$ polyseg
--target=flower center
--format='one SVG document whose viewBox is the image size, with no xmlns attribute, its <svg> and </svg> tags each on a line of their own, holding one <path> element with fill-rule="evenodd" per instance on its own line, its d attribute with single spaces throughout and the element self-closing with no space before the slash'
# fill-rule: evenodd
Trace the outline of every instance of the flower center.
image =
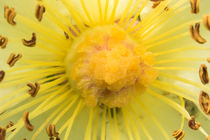
<svg viewBox="0 0 210 140">
<path fill-rule="evenodd" d="M 121 107 L 126 104 L 129 103 L 133 96 L 143 92 L 147 86 L 151 84 L 155 80 L 157 76 L 157 71 L 151 67 L 154 62 L 154 58 L 152 53 L 145 50 L 145 48 L 131 38 L 125 30 L 120 28 L 118 25 L 110 25 L 108 26 L 101 26 L 90 29 L 84 33 L 79 37 L 75 40 L 70 49 L 66 59 L 66 63 L 67 75 L 71 84 L 72 88 L 81 92 L 88 106 L 95 106 L 99 103 L 111 107 Z"/>
</svg>

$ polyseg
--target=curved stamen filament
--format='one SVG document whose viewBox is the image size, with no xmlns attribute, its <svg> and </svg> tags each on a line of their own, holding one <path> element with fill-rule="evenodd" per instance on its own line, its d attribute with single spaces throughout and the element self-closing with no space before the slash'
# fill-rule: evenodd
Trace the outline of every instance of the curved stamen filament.
<svg viewBox="0 0 210 140">
<path fill-rule="evenodd" d="M 131 22 L 130 24 L 129 22 L 129 25 L 126 30 L 129 32 L 132 32 L 131 27 L 133 27 L 134 22 L 136 21 L 143 10 L 147 4 L 148 4 L 149 0 L 145 0 L 145 2 L 144 2 L 136 13 L 134 17 Z"/>
<path fill-rule="evenodd" d="M 85 5 L 84 0 L 80 0 L 80 2 L 85 13 L 90 23 L 87 25 L 92 26 L 94 25 L 92 24 L 94 24 L 92 19 Z"/>
<path fill-rule="evenodd" d="M 136 119 L 138 123 L 147 137 L 148 139 L 149 140 L 153 140 L 152 136 L 150 134 L 146 128 L 144 127 L 143 123 L 140 118 L 136 112 L 131 106 L 132 105 L 129 105 L 128 110 L 130 110 L 132 112 Z"/>
<path fill-rule="evenodd" d="M 89 112 L 89 118 L 87 127 L 85 133 L 84 140 L 91 140 L 92 138 L 91 134 L 93 133 L 91 132 L 92 130 L 93 117 L 94 111 L 95 108 L 91 108 Z"/>
<path fill-rule="evenodd" d="M 61 105 L 54 111 L 53 112 L 53 113 L 48 116 L 48 117 L 43 123 L 36 131 L 31 138 L 31 140 L 35 140 L 39 134 L 47 125 L 50 121 L 51 120 L 57 115 L 58 115 L 58 114 L 69 102 L 69 100 L 66 100 L 66 101 L 61 104 L 63 105 Z"/>
<path fill-rule="evenodd" d="M 128 26 L 129 21 L 132 17 L 133 16 L 135 11 L 138 7 L 141 2 L 141 0 L 138 0 L 135 4 L 134 6 L 129 13 L 127 17 L 123 23 L 123 27 L 126 28 L 127 24 Z"/>
<path fill-rule="evenodd" d="M 98 129 L 99 119 L 99 109 L 97 106 L 95 109 L 95 116 L 94 114 L 95 118 L 94 120 L 96 121 L 94 121 L 93 132 L 93 136 L 92 140 L 97 140 Z"/>
<path fill-rule="evenodd" d="M 186 51 L 201 50 L 206 51 L 210 51 L 210 48 L 203 47 L 197 46 L 193 46 L 191 47 L 184 47 L 180 48 L 172 49 L 165 51 L 161 51 L 154 53 L 154 57 L 155 55 L 156 57 L 170 54 L 175 53 Z"/>
<path fill-rule="evenodd" d="M 119 140 L 120 140 L 119 131 L 118 125 L 117 118 L 116 108 L 114 108 L 113 112 L 114 122 L 115 132 L 115 136 L 116 138 L 114 139 Z"/>
<path fill-rule="evenodd" d="M 151 85 L 159 89 L 161 89 L 175 94 L 179 96 L 181 96 L 195 103 L 196 103 L 196 100 L 199 95 L 198 94 L 184 88 L 170 84 L 166 83 L 167 82 L 156 81 Z"/>
<path fill-rule="evenodd" d="M 166 6 L 167 6 L 169 1 L 167 0 L 162 2 L 161 2 L 158 7 L 153 10 L 146 18 L 141 21 L 143 22 L 139 22 L 136 26 L 132 28 L 132 31 L 134 31 L 140 28 L 140 27 L 144 28 L 146 26 L 152 21 L 153 21 L 153 19 L 157 17 L 160 13 L 161 10 L 161 13 Z M 139 31 L 141 31 L 141 29 L 139 30 L 138 31 L 134 33 L 134 36 L 138 35 Z"/>
<path fill-rule="evenodd" d="M 76 11 L 73 5 L 72 6 L 72 2 L 68 0 L 69 1 L 65 0 L 61 0 L 61 1 L 63 4 L 67 9 L 75 21 L 77 26 L 80 31 L 82 31 L 86 28 L 84 24 L 87 23 L 83 16 L 82 16 L 77 12 Z"/>
<path fill-rule="evenodd" d="M 128 109 L 123 109 L 124 113 L 124 115 L 125 113 L 127 117 L 128 115 L 128 120 L 131 124 L 132 128 L 133 128 L 136 140 L 140 140 L 140 138 L 141 140 L 140 135 L 136 126 L 135 125 L 135 124 L 132 118 L 131 117 L 130 113 L 128 113 Z"/>
<path fill-rule="evenodd" d="M 105 106 L 103 110 L 102 121 L 101 134 L 101 140 L 105 140 L 106 136 L 106 118 L 107 114 L 106 116 L 107 112 L 107 108 Z"/>
<path fill-rule="evenodd" d="M 170 106 L 179 112 L 180 112 L 180 114 L 185 116 L 186 119 L 190 119 L 191 118 L 189 114 L 185 109 L 186 108 L 184 108 L 180 105 L 173 101 L 155 92 L 150 89 L 149 90 L 148 88 L 147 93 L 152 95 L 158 98 L 163 101 Z"/>
<path fill-rule="evenodd" d="M 134 0 L 129 0 L 129 1 L 126 8 L 125 8 L 124 12 L 121 17 L 119 23 L 119 25 L 123 26 L 122 25 L 123 23 L 127 15 L 127 14 L 131 7 Z"/>
<path fill-rule="evenodd" d="M 103 18 L 104 23 L 106 23 L 108 14 L 108 12 L 109 0 L 106 0 L 105 8 L 104 13 L 104 20 Z"/>
<path fill-rule="evenodd" d="M 58 10 L 52 6 L 49 2 L 45 1 L 42 1 L 43 5 L 45 5 L 45 6 L 49 12 L 50 13 L 56 16 L 60 18 L 61 18 L 61 20 L 65 22 L 66 25 L 70 27 L 73 31 L 74 32 L 78 35 L 81 33 L 72 25 L 72 24 L 69 20 L 69 19 L 64 16 L 62 16 L 64 15 L 60 13 L 59 10 Z M 57 13 L 55 14 L 52 13 Z"/>
<path fill-rule="evenodd" d="M 175 32 L 176 32 L 181 29 L 188 27 L 188 29 L 190 25 L 195 23 L 196 22 L 198 21 L 196 20 L 192 20 L 194 21 L 187 22 L 180 25 L 174 28 L 173 28 L 170 30 L 161 34 L 157 34 L 159 35 L 154 37 L 155 38 L 150 38 L 143 41 L 145 42 L 142 42 L 142 46 L 143 45 L 149 44 L 155 41 L 159 41 L 159 40 L 168 36 Z"/>
<path fill-rule="evenodd" d="M 50 37 L 52 39 L 53 37 L 53 39 L 58 41 L 61 42 L 66 42 L 65 37 L 61 35 L 60 34 L 53 31 L 42 25 L 31 20 L 24 17 L 25 16 L 17 15 L 16 18 L 17 22 L 19 22 L 26 26 L 31 28 L 42 34 L 46 35 L 46 37 Z"/>
<path fill-rule="evenodd" d="M 66 96 L 68 95 L 68 91 L 67 91 L 63 93 L 62 91 L 63 94 L 56 98 L 53 102 L 48 104 L 49 105 L 45 107 L 37 113 L 36 114 L 33 112 L 31 113 L 30 118 L 33 119 L 37 117 L 41 114 L 47 111 L 55 106 L 59 104 L 65 100 L 66 100 Z M 9 135 L 8 139 L 12 139 L 20 130 L 24 125 L 23 121 L 22 120 L 21 118 L 14 126 L 10 128 L 11 130 L 15 128 L 16 128 L 16 131 L 10 135 Z"/>
<path fill-rule="evenodd" d="M 190 62 L 195 61 L 204 61 L 207 59 L 205 58 L 199 58 L 193 57 L 195 58 L 179 58 L 164 60 L 157 61 L 155 62 L 156 66 L 158 64 L 173 63 L 183 62 L 192 61 Z"/>
<path fill-rule="evenodd" d="M 183 130 L 184 126 L 185 117 L 182 113 L 182 118 L 180 128 L 180 130 Z M 179 97 L 181 104 L 182 108 L 185 108 L 185 103 L 182 97 L 179 96 Z"/>
<path fill-rule="evenodd" d="M 114 23 L 116 12 L 117 7 L 119 2 L 119 0 L 115 0 L 114 2 L 114 6 L 109 20 L 109 23 Z"/>
<path fill-rule="evenodd" d="M 179 81 L 180 81 L 187 84 L 197 87 L 201 89 L 206 90 L 210 92 L 210 88 L 201 84 L 188 80 L 184 78 L 183 78 L 173 75 L 166 73 L 159 72 L 161 73 L 158 73 L 162 76 L 173 79 Z"/>
<path fill-rule="evenodd" d="M 122 110 L 124 122 L 125 127 L 129 138 L 129 140 L 134 140 L 132 132 L 128 123 L 128 119 L 127 116 L 123 110 L 122 108 Z"/>
<path fill-rule="evenodd" d="M 196 68 L 188 67 L 176 67 L 172 66 L 168 67 L 159 66 L 158 68 L 157 66 L 153 68 L 156 68 L 154 69 L 167 71 L 172 70 L 177 70 L 175 71 L 181 70 L 179 71 L 183 70 L 188 71 L 192 71 L 196 72 L 198 70 Z"/>
<path fill-rule="evenodd" d="M 70 119 L 63 125 L 61 129 L 59 129 L 59 132 L 62 133 L 63 128 L 66 128 L 67 127 L 66 133 L 65 134 L 64 139 L 68 139 L 68 137 L 71 131 L 72 126 L 76 117 L 82 109 L 84 107 L 83 104 L 82 100 L 80 100 L 77 106 Z"/>
<path fill-rule="evenodd" d="M 112 109 L 108 108 L 108 119 L 109 117 L 108 121 L 109 119 L 109 124 L 111 131 L 111 139 L 115 139 L 115 136 L 116 132 L 114 130 L 114 125 L 113 127 L 114 123 L 112 117 L 111 110 Z M 119 138 L 119 134 L 117 137 L 116 135 L 116 139 Z"/>
<path fill-rule="evenodd" d="M 170 140 L 170 139 L 167 133 L 159 122 L 155 117 L 155 116 L 152 115 L 152 114 L 147 107 L 143 104 L 139 98 L 137 98 L 137 101 L 138 103 L 148 115 L 153 121 L 160 130 L 163 135 L 164 136 L 166 140 Z"/>
<path fill-rule="evenodd" d="M 172 37 L 169 37 L 160 41 L 154 43 L 146 46 L 147 49 L 150 49 L 159 45 L 164 44 L 171 41 L 181 38 L 182 38 L 189 35 L 189 32 L 186 32 L 179 34 Z"/>
</svg>

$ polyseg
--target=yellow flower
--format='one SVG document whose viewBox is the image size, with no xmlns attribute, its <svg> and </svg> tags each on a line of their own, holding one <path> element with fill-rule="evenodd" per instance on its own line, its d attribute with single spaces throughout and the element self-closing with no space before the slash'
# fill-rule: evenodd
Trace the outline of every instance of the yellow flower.
<svg viewBox="0 0 210 140">
<path fill-rule="evenodd" d="M 26 139 L 37 140 L 51 139 L 78 140 L 82 139 L 89 140 L 165 140 L 175 139 L 180 140 L 205 139 L 209 140 L 208 131 L 210 108 L 208 67 L 210 63 L 208 41 L 210 27 L 209 2 L 196 0 L 71 0 L 39 0 L 35 1 L 21 0 L 17 2 L 1 0 L 0 6 L 1 12 L 0 19 L 0 59 L 0 140 L 11 139 Z"/>
</svg>

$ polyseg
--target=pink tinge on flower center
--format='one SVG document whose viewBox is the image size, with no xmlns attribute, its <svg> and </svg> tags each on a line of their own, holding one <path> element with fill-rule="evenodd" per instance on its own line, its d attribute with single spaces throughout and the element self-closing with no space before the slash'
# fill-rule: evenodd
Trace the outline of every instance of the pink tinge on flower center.
<svg viewBox="0 0 210 140">
<path fill-rule="evenodd" d="M 66 59 L 66 65 L 68 77 L 72 87 L 76 90 L 80 90 L 88 106 L 94 106 L 98 103 L 104 104 L 110 107 L 121 107 L 125 105 L 131 101 L 132 97 L 143 92 L 147 86 L 151 84 L 155 80 L 157 76 L 157 71 L 152 68 L 154 62 L 154 58 L 152 53 L 145 50 L 144 46 L 142 46 L 134 40 L 122 29 L 116 25 L 107 26 L 97 27 L 86 32 L 79 38 L 75 41 L 71 49 L 69 50 L 70 52 Z"/>
</svg>

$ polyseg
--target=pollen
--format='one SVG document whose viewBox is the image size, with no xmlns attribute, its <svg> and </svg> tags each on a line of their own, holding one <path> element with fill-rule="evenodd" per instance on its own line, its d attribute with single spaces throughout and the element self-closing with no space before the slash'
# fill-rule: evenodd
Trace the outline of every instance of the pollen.
<svg viewBox="0 0 210 140">
<path fill-rule="evenodd" d="M 111 25 L 109 26 L 96 27 L 93 29 L 89 30 L 82 35 L 74 43 L 73 47 L 69 50 L 69 54 L 66 60 L 66 66 L 68 73 L 68 77 L 71 83 L 75 90 L 80 90 L 88 106 L 96 106 L 98 102 L 104 104 L 110 107 L 120 107 L 130 102 L 133 96 L 137 93 L 139 94 L 145 90 L 147 86 L 151 84 L 156 78 L 159 73 L 154 69 L 152 67 L 154 63 L 154 58 L 153 54 L 145 49 L 142 45 L 138 43 L 133 39 L 122 29 L 117 25 Z"/>
</svg>

